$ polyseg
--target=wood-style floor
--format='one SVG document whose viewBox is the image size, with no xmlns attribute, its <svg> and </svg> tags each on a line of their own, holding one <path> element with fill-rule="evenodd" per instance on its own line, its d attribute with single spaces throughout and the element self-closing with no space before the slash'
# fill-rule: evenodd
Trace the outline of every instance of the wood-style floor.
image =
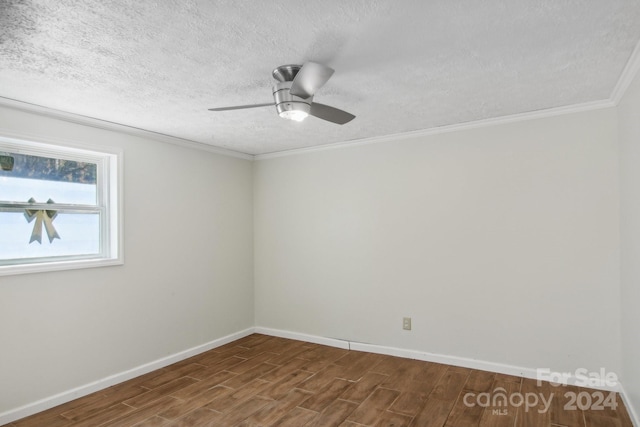
<svg viewBox="0 0 640 427">
<path fill-rule="evenodd" d="M 352 351 L 298 341 L 255 334 L 197 356 L 13 423 L 16 427 L 39 426 L 252 426 L 342 426 L 346 427 L 371 426 L 444 426 L 448 427 L 491 426 L 544 427 L 548 426 L 587 427 L 633 427 L 619 397 L 617 410 L 564 410 L 566 391 L 582 391 L 571 387 L 553 387 L 549 384 L 536 385 L 536 381 L 507 375 L 369 353 Z M 507 395 L 533 393 L 555 396 L 548 411 L 539 414 L 536 407 L 525 411 L 525 406 L 491 407 L 465 405 L 464 396 L 470 393 L 499 392 L 498 388 L 504 389 Z"/>
</svg>

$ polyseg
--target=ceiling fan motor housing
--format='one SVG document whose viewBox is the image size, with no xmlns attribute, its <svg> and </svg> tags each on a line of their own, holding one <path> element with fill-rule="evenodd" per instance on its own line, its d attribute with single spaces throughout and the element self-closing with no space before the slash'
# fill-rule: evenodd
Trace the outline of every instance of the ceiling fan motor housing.
<svg viewBox="0 0 640 427">
<path fill-rule="evenodd" d="M 307 98 L 303 98 L 296 96 L 290 94 L 290 89 L 293 81 L 283 81 L 285 82 L 280 82 L 273 86 L 273 94 L 278 114 L 282 117 L 292 114 L 300 114 L 309 115 L 311 104 L 313 100 L 313 96 Z"/>
</svg>

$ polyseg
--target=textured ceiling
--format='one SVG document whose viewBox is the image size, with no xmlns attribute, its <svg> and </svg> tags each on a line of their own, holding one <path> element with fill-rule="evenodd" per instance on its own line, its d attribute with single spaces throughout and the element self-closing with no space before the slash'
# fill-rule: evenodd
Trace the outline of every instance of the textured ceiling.
<svg viewBox="0 0 640 427">
<path fill-rule="evenodd" d="M 155 0 L 0 0 L 0 96 L 250 154 L 260 154 L 405 132 L 563 106 L 608 99 L 640 37 L 640 3 L 636 0 L 414 0 L 236 1 Z M 337 70 L 333 77 L 316 95 L 315 100 L 352 112 L 358 118 L 342 127 L 311 117 L 301 123 L 279 119 L 274 107 L 214 113 L 206 110 L 212 107 L 271 102 L 272 69 L 281 64 L 302 63 L 307 60 L 326 63 Z"/>
</svg>

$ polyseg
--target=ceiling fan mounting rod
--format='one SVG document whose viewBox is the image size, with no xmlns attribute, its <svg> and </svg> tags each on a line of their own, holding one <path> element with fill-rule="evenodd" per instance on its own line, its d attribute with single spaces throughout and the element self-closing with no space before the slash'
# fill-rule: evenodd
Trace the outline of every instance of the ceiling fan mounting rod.
<svg viewBox="0 0 640 427">
<path fill-rule="evenodd" d="M 272 71 L 272 76 L 279 82 L 289 82 L 293 81 L 299 71 L 303 67 L 300 65 L 290 64 L 288 65 L 283 65 L 276 68 Z"/>
</svg>

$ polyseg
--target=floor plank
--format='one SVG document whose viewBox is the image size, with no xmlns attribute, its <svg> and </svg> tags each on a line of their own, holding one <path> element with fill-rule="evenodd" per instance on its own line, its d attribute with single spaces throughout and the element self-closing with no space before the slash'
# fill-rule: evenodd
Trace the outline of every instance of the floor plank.
<svg viewBox="0 0 640 427">
<path fill-rule="evenodd" d="M 229 394 L 235 390 L 219 385 L 203 391 L 199 394 L 187 400 L 179 400 L 179 403 L 169 408 L 161 408 L 158 412 L 159 416 L 168 420 L 176 420 L 195 410 L 204 406 L 216 399 Z"/>
<path fill-rule="evenodd" d="M 306 426 L 312 422 L 319 417 L 319 413 L 301 408 L 300 407 L 296 407 L 279 419 L 272 425 L 282 427 L 302 427 Z"/>
<path fill-rule="evenodd" d="M 155 401 L 151 404 L 127 413 L 111 420 L 101 425 L 104 427 L 119 427 L 127 425 L 131 425 L 142 422 L 157 415 L 161 411 L 169 410 L 183 402 L 169 396 L 165 396 Z"/>
<path fill-rule="evenodd" d="M 357 403 L 364 401 L 376 388 L 388 378 L 388 375 L 381 374 L 374 372 L 367 372 L 359 381 L 350 383 L 350 385 L 340 397 L 342 399 L 351 401 Z"/>
<path fill-rule="evenodd" d="M 381 388 L 378 388 L 363 402 L 355 409 L 348 418 L 347 420 L 365 425 L 372 425 L 376 422 L 383 412 L 387 410 L 396 399 L 400 393 L 400 391 Z"/>
<path fill-rule="evenodd" d="M 483 393 L 488 392 L 491 398 L 491 404 L 484 407 L 480 421 L 480 427 L 513 427 L 516 422 L 518 415 L 519 408 L 511 404 L 512 400 L 506 402 L 498 397 L 503 394 L 507 399 L 521 392 L 521 386 L 520 382 L 509 380 L 511 379 L 496 375 L 490 390 Z M 477 399 L 477 393 L 475 402 L 483 402 Z M 537 410 L 537 407 L 528 410 Z M 464 391 L 462 395 L 467 395 Z M 548 424 L 539 424 L 545 426 Z M 473 400 L 467 399 L 468 402 Z"/>
<path fill-rule="evenodd" d="M 347 380 L 340 378 L 335 378 L 332 382 L 328 383 L 326 387 L 314 394 L 299 405 L 300 407 L 319 412 L 323 411 L 328 405 L 339 397 L 352 383 Z"/>
<path fill-rule="evenodd" d="M 245 420 L 241 425 L 246 427 L 251 426 L 258 426 L 273 425 L 286 414 L 296 407 L 310 396 L 307 392 L 298 389 L 294 389 L 285 396 L 279 400 L 275 400 L 269 403 Z"/>
<path fill-rule="evenodd" d="M 331 427 L 338 426 L 354 411 L 357 406 L 355 403 L 338 399 L 334 401 L 321 412 L 319 416 L 310 426 L 315 427 Z"/>
</svg>

